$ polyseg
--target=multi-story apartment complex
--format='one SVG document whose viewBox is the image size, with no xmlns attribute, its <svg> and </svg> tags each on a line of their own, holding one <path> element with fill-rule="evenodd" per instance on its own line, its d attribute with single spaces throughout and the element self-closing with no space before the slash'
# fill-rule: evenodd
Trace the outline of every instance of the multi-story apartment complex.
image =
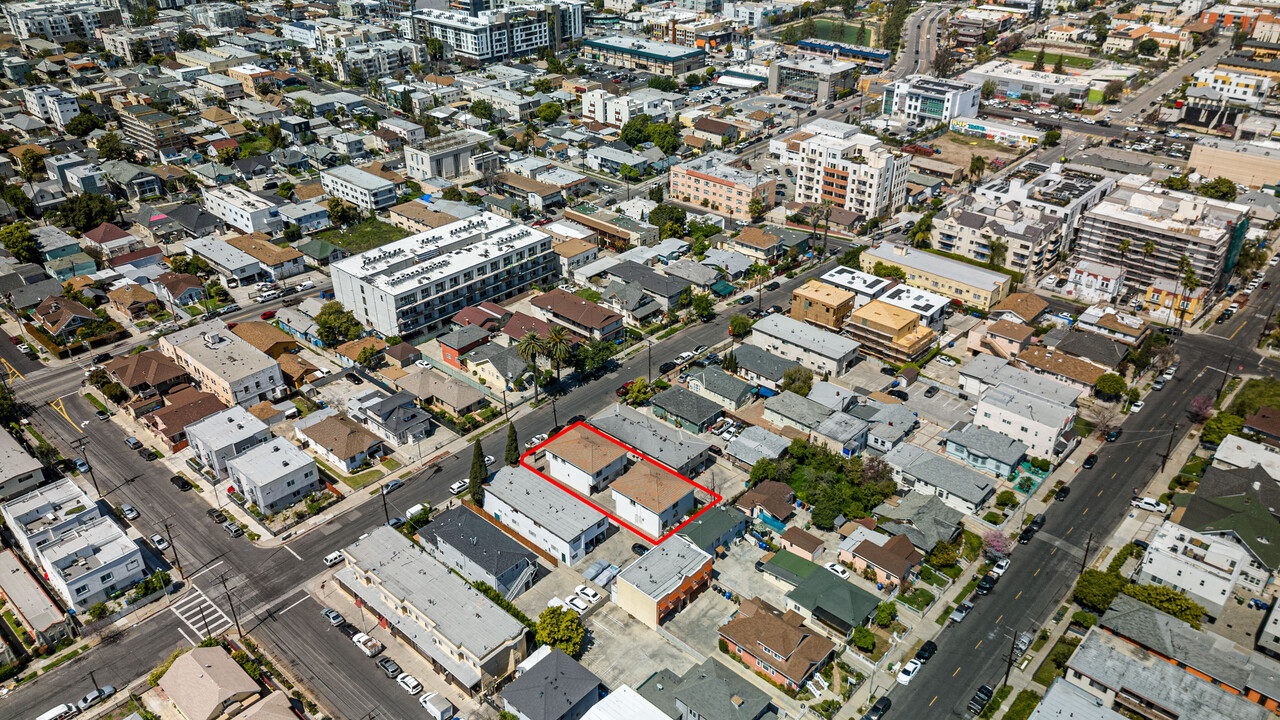
<svg viewBox="0 0 1280 720">
<path fill-rule="evenodd" d="M 92 606 L 135 584 L 146 575 L 146 566 L 139 546 L 110 517 L 100 517 L 78 524 L 39 549 L 39 563 L 45 577 L 71 609 L 78 613 L 87 613 Z"/>
<path fill-rule="evenodd" d="M 862 214 L 868 218 L 892 214 L 906 202 L 906 181 L 910 160 L 909 156 L 893 151 L 876 137 L 861 133 L 857 126 L 830 122 L 824 124 L 826 132 L 799 139 L 797 143 L 798 167 L 795 201 L 819 204 L 830 202 L 833 206 Z"/>
<path fill-rule="evenodd" d="M 57 1 L 43 2 L 9 3 L 4 5 L 3 12 L 12 33 L 19 38 L 42 36 L 52 41 L 77 38 L 82 39 L 94 38 L 99 28 L 123 25 L 122 13 L 118 8 L 92 2 L 73 0 L 69 2 Z"/>
<path fill-rule="evenodd" d="M 226 474 L 228 461 L 253 447 L 264 443 L 273 438 L 269 428 L 264 422 L 240 406 L 236 405 L 187 426 L 187 436 L 195 458 L 210 471 L 223 478 Z"/>
<path fill-rule="evenodd" d="M 1193 73 L 1194 85 L 1198 88 L 1207 87 L 1219 93 L 1229 102 L 1244 103 L 1257 108 L 1268 96 L 1272 83 L 1271 78 L 1263 75 L 1224 69 L 1203 68 Z"/>
<path fill-rule="evenodd" d="M 37 561 L 40 548 L 66 533 L 73 528 L 102 516 L 102 510 L 69 478 L 65 478 L 39 488 L 34 488 L 0 505 L 0 514 L 19 549 L 32 561 Z"/>
<path fill-rule="evenodd" d="M 321 185 L 326 193 L 363 209 L 383 209 L 395 204 L 397 199 L 395 182 L 349 165 L 341 165 L 321 172 Z"/>
<path fill-rule="evenodd" d="M 188 7 L 187 12 L 192 23 L 212 29 L 224 28 L 231 29 L 247 25 L 246 11 L 243 6 L 228 2 L 214 2 L 210 3 L 195 4 Z"/>
<path fill-rule="evenodd" d="M 962 81 L 941 79 L 923 75 L 912 75 L 885 86 L 882 106 L 885 113 L 896 119 L 908 121 L 923 127 L 949 123 L 955 117 L 977 117 L 981 92 L 980 86 Z"/>
<path fill-rule="evenodd" d="M 208 212 L 245 233 L 263 232 L 273 235 L 283 230 L 283 220 L 280 215 L 278 203 L 235 185 L 228 184 L 217 187 L 204 189 L 203 196 L 205 208 Z"/>
<path fill-rule="evenodd" d="M 228 407 L 235 405 L 251 406 L 266 400 L 279 400 L 288 392 L 279 363 L 227 329 L 226 324 L 218 320 L 213 320 L 164 336 L 159 346 L 160 351 L 188 372 L 202 390 L 215 396 Z"/>
<path fill-rule="evenodd" d="M 1114 187 L 1116 181 L 1100 175 L 1067 168 L 1060 164 L 1027 163 L 1011 174 L 994 180 L 978 187 L 975 194 L 999 206 L 1013 202 L 1025 211 L 1037 210 L 1041 216 L 1058 217 L 1062 222 L 1066 242 L 1063 249 L 1070 253 L 1073 238 L 1069 236 L 1082 214 L 1095 205 Z"/>
<path fill-rule="evenodd" d="M 1082 258 L 1124 268 L 1128 282 L 1134 287 L 1146 288 L 1157 278 L 1178 280 L 1184 277 L 1178 266 L 1185 255 L 1203 287 L 1219 287 L 1225 284 L 1236 264 L 1250 221 L 1250 208 L 1246 205 L 1207 198 L 1192 193 L 1169 190 L 1144 176 L 1132 175 L 1121 180 L 1114 191 L 1082 217 L 1077 245 L 1078 252 Z"/>
<path fill-rule="evenodd" d="M 770 176 L 730 165 L 738 158 L 729 152 L 717 151 L 702 155 L 672 167 L 670 171 L 670 194 L 687 202 L 708 207 L 713 211 L 744 219 L 750 215 L 749 206 L 752 200 L 760 199 L 765 212 L 774 206 L 775 180 Z"/>
<path fill-rule="evenodd" d="M 1228 604 L 1237 594 L 1236 585 L 1244 584 L 1239 593 L 1251 596 L 1261 592 L 1268 583 L 1271 573 L 1253 558 L 1246 548 L 1227 537 L 1196 532 L 1166 519 L 1151 538 L 1138 572 L 1137 581 L 1146 584 L 1168 586 L 1183 593 L 1202 606 L 1211 617 L 1219 617 Z"/>
<path fill-rule="evenodd" d="M 1011 385 L 1000 384 L 986 390 L 979 401 L 973 423 L 1003 434 L 1027 445 L 1028 456 L 1055 461 L 1071 450 L 1078 438 L 1067 438 L 1074 424 L 1077 409 Z"/>
<path fill-rule="evenodd" d="M 845 373 L 853 366 L 860 344 L 837 333 L 828 331 L 782 314 L 774 314 L 761 319 L 753 328 L 753 332 L 746 342 L 765 349 L 769 354 L 789 360 L 794 360 L 818 374 L 830 373 L 833 377 Z"/>
<path fill-rule="evenodd" d="M 176 36 L 180 26 L 176 23 L 161 23 L 155 25 L 137 28 L 115 28 L 103 31 L 101 36 L 105 49 L 110 53 L 124 59 L 128 65 L 145 62 L 151 57 L 159 55 L 169 55 L 177 50 Z M 141 56 L 135 50 L 143 50 Z"/>
<path fill-rule="evenodd" d="M 541 48 L 559 48 L 563 43 L 583 37 L 583 3 L 567 2 L 545 5 L 514 5 L 470 15 L 452 10 L 424 9 L 406 13 L 400 27 L 407 38 L 422 43 L 431 38 L 440 39 L 457 60 L 477 67 L 517 57 L 534 55 Z"/>
<path fill-rule="evenodd" d="M 467 220 L 460 220 L 333 263 L 331 267 L 337 299 L 363 323 L 381 334 L 407 336 L 440 331 L 460 309 L 488 300 L 501 301 L 527 291 L 530 286 L 555 272 L 556 260 L 550 235 L 485 211 Z"/>
<path fill-rule="evenodd" d="M 417 147 L 404 147 L 405 165 L 408 176 L 416 180 L 424 180 L 432 177 L 453 178 L 472 172 L 472 158 L 485 152 L 479 149 L 479 144 L 490 142 L 492 138 L 485 133 L 464 129 L 430 138 Z"/>
<path fill-rule="evenodd" d="M 176 152 L 186 145 L 186 137 L 182 131 L 182 120 L 144 104 L 125 106 L 118 115 L 124 132 L 124 137 L 128 144 L 140 150 L 150 159 L 158 159 L 165 155 Z"/>
<path fill-rule="evenodd" d="M 818 325 L 834 330 L 839 330 L 850 312 L 858 307 L 858 297 L 856 293 L 816 279 L 812 279 L 802 286 L 793 290 L 790 313 L 791 317 L 800 321 Z"/>
<path fill-rule="evenodd" d="M 987 310 L 1008 296 L 1012 286 L 1012 280 L 1010 276 L 936 254 L 891 243 L 887 243 L 864 250 L 860 260 L 864 272 L 873 273 L 877 263 L 903 269 L 908 284 Z"/>
<path fill-rule="evenodd" d="M 845 322 L 844 329 L 850 336 L 859 342 L 861 351 L 865 354 L 895 365 L 918 361 L 933 347 L 935 334 L 930 328 L 920 323 L 920 315 L 877 299 L 866 303 L 849 314 Z"/>
<path fill-rule="evenodd" d="M 305 453 L 286 438 L 278 437 L 251 448 L 226 463 L 230 480 L 245 496 L 263 512 L 269 514 L 281 511 L 320 489 L 321 485 L 316 460 Z"/>
<path fill-rule="evenodd" d="M 612 35 L 586 40 L 583 45 L 585 55 L 591 59 L 635 70 L 642 70 L 659 75 L 681 77 L 704 66 L 707 53 L 700 49 L 620 35 Z"/>
<path fill-rule="evenodd" d="M 66 123 L 80 113 L 78 102 L 76 96 L 49 85 L 41 85 L 23 88 L 22 92 L 24 105 L 29 112 L 46 121 L 51 122 L 59 128 L 65 128 Z"/>
<path fill-rule="evenodd" d="M 1012 203 L 996 205 L 980 197 L 970 196 L 948 213 L 934 216 L 932 241 L 935 248 L 986 263 L 995 262 L 1008 269 L 1025 274 L 1026 282 L 1034 282 L 1048 272 L 1058 260 L 1060 251 L 1064 250 L 1064 227 L 1060 218 L 1043 215 L 1035 206 L 1022 206 Z"/>
<path fill-rule="evenodd" d="M 390 39 L 361 44 L 354 43 L 343 46 L 341 54 L 333 53 L 340 80 L 351 82 L 354 69 L 358 67 L 367 80 L 401 75 L 413 64 L 427 61 L 427 55 L 424 44 L 397 39 Z"/>
<path fill-rule="evenodd" d="M 664 121 L 671 117 L 685 105 L 685 96 L 677 93 L 670 93 L 651 88 L 642 88 L 623 95 L 615 95 L 603 89 L 595 89 L 582 94 L 583 115 L 608 125 L 620 127 L 641 114 L 648 115 L 653 121 Z"/>
</svg>

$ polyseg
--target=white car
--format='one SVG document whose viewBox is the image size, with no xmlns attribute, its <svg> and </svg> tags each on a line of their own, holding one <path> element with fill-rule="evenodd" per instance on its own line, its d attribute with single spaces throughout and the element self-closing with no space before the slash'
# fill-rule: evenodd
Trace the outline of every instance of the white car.
<svg viewBox="0 0 1280 720">
<path fill-rule="evenodd" d="M 1162 514 L 1168 512 L 1168 506 L 1164 503 L 1162 503 L 1151 497 L 1144 497 L 1140 498 L 1132 498 L 1131 505 L 1136 508 Z"/>
<path fill-rule="evenodd" d="M 485 456 L 484 460 L 486 467 L 491 466 L 495 462 L 495 458 L 492 456 Z"/>
<path fill-rule="evenodd" d="M 683 363 L 693 359 L 695 357 L 694 353 L 690 352 L 683 352 L 677 357 L 676 362 L 679 363 Z"/>
<path fill-rule="evenodd" d="M 834 562 L 830 562 L 825 565 L 825 568 L 843 579 L 849 579 L 849 571 L 844 567 L 838 563 Z"/>
<path fill-rule="evenodd" d="M 544 442 L 548 439 L 548 434 L 538 434 L 529 439 L 525 444 L 526 449 L 531 449 Z"/>
<path fill-rule="evenodd" d="M 1240 307 L 1239 303 L 1234 302 L 1229 305 L 1228 310 L 1232 312 L 1238 311 Z"/>
<path fill-rule="evenodd" d="M 1275 266 L 1280 263 L 1280 254 L 1271 259 L 1268 263 L 1269 266 Z"/>
<path fill-rule="evenodd" d="M 310 280 L 305 280 L 296 286 L 299 291 L 309 290 L 315 288 L 315 283 Z"/>
<path fill-rule="evenodd" d="M 169 543 L 164 537 L 157 533 L 150 536 L 150 541 L 155 548 L 160 551 L 166 551 L 169 547 Z"/>
<path fill-rule="evenodd" d="M 458 495 L 467 489 L 470 483 L 468 479 L 463 479 L 455 482 L 449 488 L 451 494 Z"/>
<path fill-rule="evenodd" d="M 897 677 L 897 682 L 902 685 L 908 685 L 923 665 L 919 660 L 913 658 L 903 666 Z"/>
<path fill-rule="evenodd" d="M 998 578 L 1002 576 L 1008 569 L 1011 563 L 1010 558 L 1003 558 L 997 561 L 990 571 L 991 574 Z"/>
<path fill-rule="evenodd" d="M 594 605 L 600 601 L 601 597 L 596 591 L 589 587 L 584 585 L 580 585 L 575 588 L 575 593 L 577 596 L 590 604 Z"/>
<path fill-rule="evenodd" d="M 954 367 L 957 365 L 956 361 L 949 357 L 945 355 L 940 355 L 938 358 L 938 362 L 943 365 L 949 367 Z"/>
<path fill-rule="evenodd" d="M 576 595 L 574 596 L 570 596 L 564 601 L 565 605 L 580 615 L 586 613 L 589 608 L 585 601 Z"/>
<path fill-rule="evenodd" d="M 1144 401 L 1138 401 L 1133 403 L 1130 407 L 1130 413 L 1136 413 L 1140 411 L 1145 405 Z"/>
<path fill-rule="evenodd" d="M 408 673 L 403 673 L 397 677 L 396 683 L 411 695 L 416 695 L 423 691 L 423 685 L 414 677 Z"/>
<path fill-rule="evenodd" d="M 417 367 L 430 370 L 432 366 L 430 362 L 424 359 L 420 359 L 413 362 Z"/>
</svg>

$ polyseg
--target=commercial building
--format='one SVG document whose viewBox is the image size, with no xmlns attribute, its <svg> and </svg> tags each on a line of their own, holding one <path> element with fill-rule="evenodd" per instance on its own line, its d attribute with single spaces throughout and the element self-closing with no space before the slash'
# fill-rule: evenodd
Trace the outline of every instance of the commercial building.
<svg viewBox="0 0 1280 720">
<path fill-rule="evenodd" d="M 227 462 L 251 448 L 271 440 L 272 436 L 268 425 L 241 406 L 235 405 L 187 427 L 187 436 L 195 458 L 217 477 L 227 477 Z"/>
<path fill-rule="evenodd" d="M 621 35 L 610 35 L 605 37 L 588 39 L 583 44 L 583 52 L 589 59 L 635 70 L 642 70 L 658 75 L 681 77 L 704 66 L 706 53 L 701 49 Z"/>
<path fill-rule="evenodd" d="M 712 556 L 681 535 L 674 535 L 656 546 L 619 572 L 611 591 L 611 600 L 649 628 L 656 628 L 690 603 L 711 584 Z"/>
<path fill-rule="evenodd" d="M 1249 226 L 1251 209 L 1246 205 L 1202 197 L 1194 193 L 1169 190 L 1144 176 L 1131 175 L 1121 180 L 1110 195 L 1082 217 L 1077 245 L 1081 258 L 1122 267 L 1130 284 L 1143 289 L 1158 278 L 1180 280 L 1184 275 L 1179 268 L 1182 257 L 1187 257 L 1202 287 L 1222 288 L 1234 269 Z M 1143 250 L 1148 243 L 1154 244 L 1154 253 L 1147 254 Z M 1127 248 L 1127 252 L 1120 251 L 1122 242 Z"/>
<path fill-rule="evenodd" d="M 796 139 L 796 201 L 820 205 L 828 202 L 835 207 L 856 212 L 868 218 L 889 215 L 901 208 L 906 199 L 906 181 L 911 157 L 893 151 L 876 137 L 861 133 L 857 126 L 828 121 L 820 126 L 824 132 Z"/>
<path fill-rule="evenodd" d="M 484 498 L 484 510 L 559 562 L 572 565 L 582 559 L 597 545 L 605 540 L 609 522 L 606 516 L 523 466 L 502 467 L 487 486 Z"/>
<path fill-rule="evenodd" d="M 975 425 L 999 432 L 1025 444 L 1028 456 L 1054 461 L 1066 455 L 1078 440 L 1074 433 L 1073 426 L 1077 409 L 1015 387 L 1002 384 L 984 391 L 980 399 L 973 421 Z"/>
<path fill-rule="evenodd" d="M 909 285 L 936 293 L 987 311 L 1008 296 L 1013 281 L 1010 276 L 932 253 L 890 243 L 866 249 L 859 258 L 864 272 L 872 273 L 877 263 L 903 269 Z"/>
<path fill-rule="evenodd" d="M 1241 185 L 1257 188 L 1272 184 L 1280 174 L 1280 142 L 1269 140 L 1246 142 L 1220 138 L 1204 138 L 1193 145 L 1188 167 L 1194 168 L 1195 172 L 1206 178 L 1225 177 Z"/>
<path fill-rule="evenodd" d="M 1262 75 L 1226 69 L 1210 68 L 1203 68 L 1193 73 L 1194 86 L 1198 88 L 1207 87 L 1215 91 L 1231 103 L 1241 103 L 1257 108 L 1267 97 L 1272 85 L 1272 78 Z"/>
<path fill-rule="evenodd" d="M 854 62 L 836 59 L 807 56 L 798 56 L 770 62 L 768 69 L 768 92 L 791 100 L 818 105 L 830 103 L 843 93 L 856 89 L 858 77 L 862 66 Z"/>
<path fill-rule="evenodd" d="M 851 312 L 843 328 L 858 342 L 863 353 L 895 365 L 919 361 L 933 346 L 936 335 L 929 327 L 920 324 L 920 316 L 908 310 L 891 305 L 881 300 L 874 300 Z"/>
<path fill-rule="evenodd" d="M 981 93 L 980 86 L 961 81 L 941 79 L 923 75 L 912 75 L 885 85 L 882 107 L 885 114 L 895 119 L 907 121 L 923 128 L 948 123 L 956 117 L 977 117 Z"/>
<path fill-rule="evenodd" d="M 404 147 L 405 159 L 405 166 L 408 176 L 416 180 L 425 180 L 434 176 L 449 179 L 476 172 L 471 159 L 483 153 L 478 146 L 482 143 L 490 142 L 492 138 L 485 133 L 466 129 L 440 135 L 422 142 L 420 146 L 408 146 Z"/>
<path fill-rule="evenodd" d="M 1043 140 L 1045 132 L 1037 129 L 1033 126 L 998 121 L 989 118 L 980 119 L 972 114 L 951 118 L 949 125 L 951 131 L 966 135 L 982 138 L 1017 148 L 1038 146 Z"/>
<path fill-rule="evenodd" d="M 770 354 L 789 360 L 794 360 L 819 375 L 830 373 L 835 376 L 841 375 L 853 366 L 860 344 L 836 333 L 813 326 L 782 314 L 772 314 L 756 322 L 746 342 L 766 350 Z"/>
<path fill-rule="evenodd" d="M 153 160 L 176 152 L 185 146 L 186 137 L 182 131 L 182 121 L 175 117 L 145 104 L 129 105 L 119 111 L 119 118 L 126 144 L 136 148 Z"/>
<path fill-rule="evenodd" d="M 671 167 L 670 172 L 670 195 L 685 202 L 709 207 L 712 211 L 743 219 L 750 218 L 750 202 L 759 199 L 765 212 L 774 206 L 775 190 L 775 180 L 770 176 L 730 165 L 738 158 L 732 154 L 721 151 L 708 153 Z"/>
<path fill-rule="evenodd" d="M 251 406 L 266 400 L 280 400 L 288 391 L 278 362 L 226 329 L 225 322 L 213 320 L 164 336 L 159 346 L 160 351 L 187 371 L 203 390 L 214 395 L 227 406 L 238 405 Z"/>
<path fill-rule="evenodd" d="M 492 689 L 497 679 L 509 676 L 527 653 L 525 626 L 407 538 L 389 527 L 381 526 L 342 550 L 347 562 L 334 578 L 343 590 L 361 601 L 363 608 L 390 627 L 397 638 L 419 653 L 444 680 L 471 695 Z"/>
<path fill-rule="evenodd" d="M 1078 74 L 1057 74 L 1045 71 L 1033 71 L 1014 61 L 997 59 L 972 68 L 962 74 L 960 78 L 979 87 L 989 81 L 995 83 L 995 97 L 1014 99 L 1047 100 L 1056 95 L 1066 95 L 1074 106 L 1082 106 L 1089 100 L 1091 85 L 1089 81 Z"/>
<path fill-rule="evenodd" d="M 206 210 L 229 225 L 247 233 L 262 232 L 273 235 L 283 230 L 283 223 L 279 204 L 236 185 L 227 184 L 216 187 L 205 188 L 203 192 L 204 205 Z"/>
<path fill-rule="evenodd" d="M 832 40 L 824 40 L 815 37 L 800 40 L 797 44 L 797 52 L 801 55 L 854 62 L 862 67 L 864 71 L 878 72 L 891 66 L 893 54 L 889 51 L 883 49 L 851 44 Z M 739 3 L 736 7 L 748 6 L 748 3 Z M 782 8 L 786 6 L 774 6 Z"/>
<path fill-rule="evenodd" d="M 120 9 L 107 5 L 77 0 L 66 1 L 11 3 L 4 6 L 3 12 L 11 32 L 19 39 L 41 37 L 53 42 L 75 39 L 90 40 L 96 37 L 96 31 L 100 28 L 124 25 Z"/>
<path fill-rule="evenodd" d="M 458 571 L 470 582 L 484 582 L 507 598 L 514 598 L 532 586 L 538 571 L 537 555 L 471 509 L 464 506 L 448 508 L 433 517 L 429 523 L 416 530 L 426 550 L 443 564 Z"/>
<path fill-rule="evenodd" d="M 140 548 L 110 517 L 98 517 L 79 522 L 39 548 L 38 553 L 39 564 L 47 580 L 72 610 L 86 615 L 90 607 L 133 585 L 145 577 L 146 567 Z"/>
<path fill-rule="evenodd" d="M 265 443 L 254 446 L 227 462 L 229 480 L 245 497 L 265 514 L 277 513 L 322 488 L 316 461 L 286 439 L 278 437 Z"/>
<path fill-rule="evenodd" d="M 934 247 L 984 263 L 998 262 L 1003 267 L 1023 274 L 1026 282 L 1033 283 L 1046 274 L 1058 261 L 1060 252 L 1065 251 L 1065 229 L 1060 218 L 1043 214 L 1033 205 L 1021 205 L 1013 203 L 995 204 L 981 197 L 969 196 L 949 212 L 934 217 L 932 239 Z"/>
<path fill-rule="evenodd" d="M 321 185 L 325 192 L 334 197 L 366 210 L 381 210 L 394 205 L 397 199 L 395 182 L 349 165 L 342 165 L 325 170 L 321 174 Z"/>
<path fill-rule="evenodd" d="M 419 43 L 425 43 L 432 38 L 440 39 L 455 59 L 472 66 L 481 66 L 514 58 L 534 55 L 542 48 L 557 49 L 565 43 L 582 37 L 584 3 L 563 1 L 546 5 L 509 5 L 502 8 L 469 14 L 447 9 L 420 9 L 402 14 L 401 31 L 406 38 Z"/>
</svg>

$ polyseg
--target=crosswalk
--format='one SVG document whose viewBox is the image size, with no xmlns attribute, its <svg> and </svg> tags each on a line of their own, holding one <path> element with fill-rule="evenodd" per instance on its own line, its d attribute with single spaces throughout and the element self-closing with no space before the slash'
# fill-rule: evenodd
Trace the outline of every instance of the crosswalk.
<svg viewBox="0 0 1280 720">
<path fill-rule="evenodd" d="M 194 644 L 207 637 L 216 637 L 234 625 L 232 620 L 214 603 L 208 598 L 198 586 L 192 585 L 191 590 L 187 597 L 171 606 L 170 610 L 195 633 Z M 193 638 L 187 638 L 190 642 Z"/>
</svg>

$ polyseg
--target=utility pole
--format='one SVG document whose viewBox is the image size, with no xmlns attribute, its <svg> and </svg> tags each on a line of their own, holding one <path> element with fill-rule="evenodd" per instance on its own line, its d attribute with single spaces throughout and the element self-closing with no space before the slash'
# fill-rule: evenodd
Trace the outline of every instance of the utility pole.
<svg viewBox="0 0 1280 720">
<path fill-rule="evenodd" d="M 97 683 L 94 675 L 94 671 L 90 670 L 89 669 L 88 673 L 92 683 L 95 689 L 99 687 Z"/>
<path fill-rule="evenodd" d="M 204 633 L 202 639 L 210 638 L 209 628 L 202 603 L 198 607 L 202 623 Z"/>
<path fill-rule="evenodd" d="M 647 345 L 647 364 L 646 383 L 652 383 L 652 339 L 646 339 Z"/>
<path fill-rule="evenodd" d="M 553 415 L 553 428 L 558 429 L 559 427 L 557 410 L 556 409 L 556 401 L 553 395 L 551 400 Z"/>
<path fill-rule="evenodd" d="M 1174 438 L 1177 434 L 1179 425 L 1176 422 L 1172 427 L 1168 440 L 1166 450 L 1162 458 L 1161 467 L 1161 471 L 1164 470 L 1168 459 L 1171 453 L 1172 445 Z"/>
<path fill-rule="evenodd" d="M 89 468 L 89 474 L 96 493 L 99 497 L 102 497 L 92 465 L 87 461 L 86 447 L 90 441 L 88 437 L 77 437 L 72 440 L 71 444 L 73 448 L 79 450 L 85 463 Z"/>
<path fill-rule="evenodd" d="M 174 543 L 171 530 L 172 526 L 168 521 L 168 519 L 164 519 L 164 527 L 168 540 L 169 544 L 173 551 L 174 555 L 174 564 L 180 575 L 184 578 L 182 568 L 178 552 Z"/>
<path fill-rule="evenodd" d="M 390 520 L 389 512 L 386 497 L 386 493 L 381 491 L 385 489 L 385 485 L 379 492 L 381 497 L 384 514 L 387 523 L 389 524 Z"/>
<path fill-rule="evenodd" d="M 244 637 L 238 621 L 238 616 L 235 610 L 231 597 L 227 588 L 225 572 L 219 578 L 224 590 L 225 595 L 227 600 L 228 606 L 232 613 L 233 618 L 237 631 L 237 636 Z"/>
<path fill-rule="evenodd" d="M 1002 685 L 1008 685 L 1012 667 L 1014 663 L 1014 655 L 1016 647 L 1017 635 L 1016 629 L 1011 634 L 1011 642 L 1008 655 L 1006 667 L 1006 671 Z"/>
<path fill-rule="evenodd" d="M 1088 557 L 1091 550 L 1091 546 L 1093 534 L 1091 531 L 1088 537 L 1085 551 L 1082 557 L 1080 574 L 1082 575 L 1087 568 Z"/>
</svg>

